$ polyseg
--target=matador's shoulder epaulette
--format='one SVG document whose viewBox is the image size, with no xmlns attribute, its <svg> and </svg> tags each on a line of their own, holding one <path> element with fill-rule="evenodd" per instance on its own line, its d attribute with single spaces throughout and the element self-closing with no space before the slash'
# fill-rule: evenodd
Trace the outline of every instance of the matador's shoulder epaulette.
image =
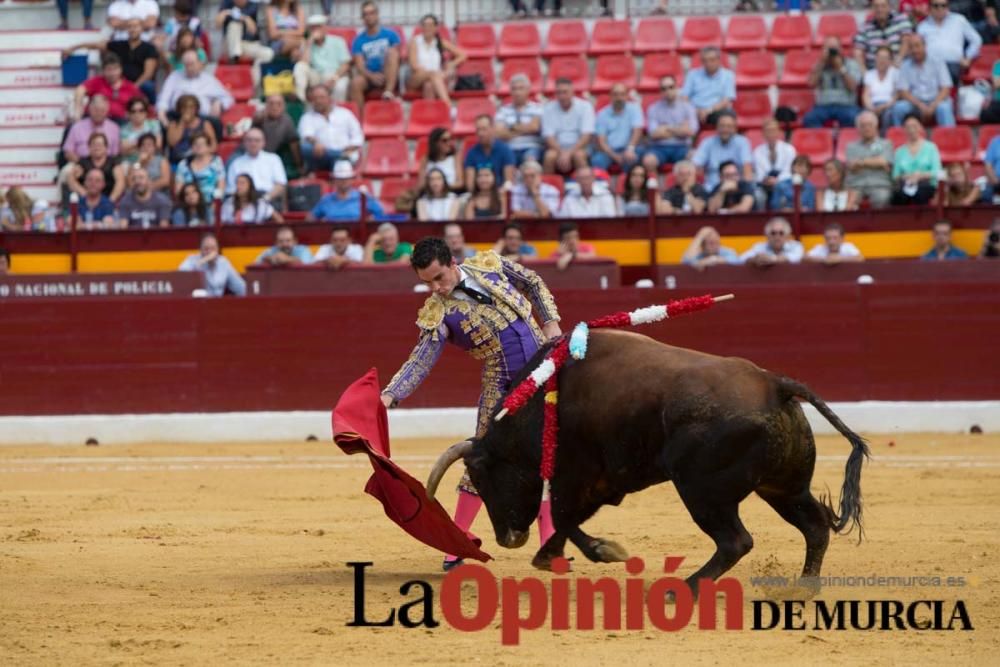
<svg viewBox="0 0 1000 667">
<path fill-rule="evenodd" d="M 462 266 L 485 272 L 495 273 L 500 271 L 502 267 L 502 261 L 499 255 L 493 250 L 481 251 L 464 261 Z"/>
<path fill-rule="evenodd" d="M 443 302 L 435 295 L 428 297 L 423 306 L 418 312 L 416 324 L 420 329 L 428 331 L 436 331 L 442 323 L 445 313 L 445 308 Z"/>
</svg>

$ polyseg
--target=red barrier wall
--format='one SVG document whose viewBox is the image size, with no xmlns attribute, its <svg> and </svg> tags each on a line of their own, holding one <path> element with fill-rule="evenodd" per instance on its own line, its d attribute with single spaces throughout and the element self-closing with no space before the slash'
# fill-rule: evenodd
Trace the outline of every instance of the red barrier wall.
<svg viewBox="0 0 1000 667">
<path fill-rule="evenodd" d="M 374 365 L 386 381 L 404 359 L 416 338 L 415 313 L 423 298 L 418 295 L 283 297 L 279 298 L 142 300 L 137 299 L 0 302 L 0 410 L 3 414 L 40 415 L 46 414 L 329 409 L 346 385 Z M 762 366 L 804 380 L 827 400 L 927 400 L 1000 399 L 1000 369 L 997 342 L 1000 331 L 1000 294 L 992 284 L 741 286 L 737 299 L 706 312 L 643 328 L 643 332 L 665 342 L 719 354 L 744 356 Z M 449 349 L 427 383 L 405 405 L 412 407 L 472 405 L 477 395 L 478 365 L 458 350 Z M 556 293 L 567 326 L 584 319 L 696 293 L 689 291 L 623 289 L 600 291 L 569 291 Z"/>
</svg>

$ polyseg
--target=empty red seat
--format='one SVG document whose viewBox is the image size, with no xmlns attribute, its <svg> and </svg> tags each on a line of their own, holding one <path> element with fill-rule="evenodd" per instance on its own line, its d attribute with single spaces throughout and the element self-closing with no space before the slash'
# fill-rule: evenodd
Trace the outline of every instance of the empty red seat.
<svg viewBox="0 0 1000 667">
<path fill-rule="evenodd" d="M 895 148 L 898 148 L 904 144 L 905 144 L 907 139 L 905 129 L 900 126 L 893 126 L 886 129 L 885 138 L 891 142 Z"/>
<path fill-rule="evenodd" d="M 364 108 L 364 117 L 362 122 L 363 130 L 366 138 L 381 137 L 401 137 L 404 133 L 404 114 L 402 104 L 397 100 L 375 100 L 367 103 Z"/>
<path fill-rule="evenodd" d="M 633 47 L 633 52 L 637 54 L 661 54 L 667 51 L 674 51 L 677 47 L 678 39 L 674 22 L 669 18 L 645 18 L 640 21 L 636 30 Z"/>
<path fill-rule="evenodd" d="M 457 29 L 457 45 L 463 49 L 470 58 L 493 58 L 496 54 L 497 45 L 495 32 L 492 24 L 482 23 L 465 23 L 459 25 Z"/>
<path fill-rule="evenodd" d="M 524 74 L 531 82 L 531 94 L 537 94 L 541 92 L 544 78 L 537 57 L 525 57 L 523 58 L 511 58 L 503 60 L 499 91 L 501 95 L 508 95 L 510 91 L 510 81 L 516 74 Z"/>
<path fill-rule="evenodd" d="M 721 25 L 719 19 L 714 17 L 690 17 L 685 20 L 680 39 L 678 49 L 684 52 L 690 52 L 697 51 L 706 46 L 714 46 L 719 47 L 723 42 Z"/>
<path fill-rule="evenodd" d="M 543 54 L 545 58 L 585 53 L 589 42 L 585 26 L 582 21 L 560 21 L 550 24 L 548 32 L 546 44 Z"/>
<path fill-rule="evenodd" d="M 828 128 L 799 128 L 792 132 L 790 143 L 795 147 L 797 154 L 804 154 L 809 156 L 814 164 L 819 164 L 833 157 L 834 151 L 833 131 Z"/>
<path fill-rule="evenodd" d="M 441 100 L 418 99 L 411 104 L 410 114 L 405 133 L 408 138 L 416 138 L 428 134 L 436 127 L 451 128 L 451 110 L 449 105 Z"/>
<path fill-rule="evenodd" d="M 846 162 L 846 151 L 849 144 L 859 140 L 860 136 L 856 128 L 851 127 L 839 128 L 837 136 L 837 144 L 836 155 L 837 159 Z"/>
<path fill-rule="evenodd" d="M 979 133 L 977 151 L 977 158 L 980 160 L 984 159 L 984 155 L 994 137 L 1000 136 L 1000 125 L 983 125 L 979 127 Z"/>
<path fill-rule="evenodd" d="M 631 21 L 625 20 L 621 21 L 607 20 L 602 20 L 594 23 L 588 53 L 592 56 L 598 56 L 604 54 L 631 54 L 633 42 Z"/>
<path fill-rule="evenodd" d="M 537 57 L 541 52 L 541 38 L 536 24 L 528 22 L 505 23 L 501 29 L 497 54 L 502 59 L 513 57 Z"/>
<path fill-rule="evenodd" d="M 367 150 L 362 163 L 361 172 L 364 176 L 377 178 L 407 174 L 412 171 L 406 143 L 397 139 L 383 138 L 377 138 L 367 141 Z"/>
<path fill-rule="evenodd" d="M 773 117 L 773 112 L 768 91 L 764 90 L 749 90 L 739 92 L 733 104 L 733 109 L 737 116 L 739 128 L 759 128 L 767 120 Z"/>
<path fill-rule="evenodd" d="M 764 88 L 777 83 L 777 66 L 774 54 L 769 51 L 747 51 L 738 55 L 735 74 L 737 88 Z"/>
<path fill-rule="evenodd" d="M 755 50 L 764 49 L 767 44 L 768 36 L 766 24 L 761 16 L 734 15 L 730 19 L 725 35 L 725 47 L 726 51 Z"/>
<path fill-rule="evenodd" d="M 406 191 L 416 187 L 416 179 L 408 177 L 390 177 L 382 180 L 379 199 L 386 211 L 394 211 L 398 213 L 409 213 L 409 211 L 400 211 L 396 209 L 395 202 L 399 195 Z"/>
<path fill-rule="evenodd" d="M 783 70 L 780 80 L 781 88 L 796 87 L 808 87 L 807 79 L 812 69 L 822 55 L 822 50 L 818 49 L 804 50 L 799 49 L 790 51 L 785 54 Z"/>
<path fill-rule="evenodd" d="M 621 54 L 619 55 L 603 55 L 598 57 L 595 66 L 595 73 L 593 82 L 590 88 L 591 92 L 608 92 L 615 83 L 623 83 L 630 89 L 636 86 L 636 74 L 635 60 L 631 55 Z"/>
<path fill-rule="evenodd" d="M 232 65 L 218 64 L 214 74 L 219 81 L 233 96 L 237 102 L 245 102 L 255 97 L 255 90 L 251 66 L 239 64 Z"/>
<path fill-rule="evenodd" d="M 783 14 L 775 17 L 768 45 L 770 49 L 778 51 L 785 51 L 793 49 L 810 47 L 812 41 L 812 29 L 808 16 L 802 14 L 794 15 L 787 15 Z"/>
<path fill-rule="evenodd" d="M 661 53 L 650 53 L 644 57 L 642 69 L 638 85 L 639 90 L 646 91 L 659 90 L 660 80 L 665 76 L 670 75 L 674 77 L 678 86 L 683 84 L 684 69 L 679 55 L 674 52 L 663 52 Z"/>
<path fill-rule="evenodd" d="M 452 127 L 452 132 L 456 137 L 475 135 L 475 119 L 484 114 L 493 117 L 496 111 L 494 104 L 489 98 L 478 98 L 457 99 L 455 121 Z"/>
<path fill-rule="evenodd" d="M 834 36 L 839 38 L 843 49 L 853 49 L 853 41 L 858 29 L 857 21 L 852 14 L 821 14 L 817 26 L 814 44 L 818 46 L 822 45 L 827 37 Z"/>
<path fill-rule="evenodd" d="M 458 76 L 470 75 L 479 75 L 484 84 L 484 90 L 457 90 L 452 92 L 452 96 L 457 98 L 466 97 L 478 97 L 487 96 L 495 93 L 495 75 L 492 60 L 480 59 L 470 59 L 461 64 L 458 68 L 456 72 Z"/>
<path fill-rule="evenodd" d="M 971 128 L 965 125 L 954 127 L 935 127 L 931 133 L 930 139 L 938 148 L 942 163 L 951 162 L 966 162 L 975 158 L 975 144 Z"/>
<path fill-rule="evenodd" d="M 549 64 L 548 77 L 544 88 L 545 94 L 554 93 L 556 80 L 560 78 L 566 78 L 572 81 L 575 89 L 578 94 L 585 92 L 589 89 L 590 81 L 589 65 L 583 55 L 576 56 L 564 56 L 553 58 Z"/>
<path fill-rule="evenodd" d="M 241 103 L 235 104 L 222 114 L 221 119 L 223 130 L 223 134 L 225 138 L 231 138 L 241 136 L 241 133 L 237 132 L 235 126 L 243 120 L 247 118 L 253 119 L 257 108 L 248 103 Z"/>
<path fill-rule="evenodd" d="M 777 107 L 786 107 L 794 111 L 797 115 L 797 120 L 790 125 L 793 127 L 800 127 L 802 123 L 802 118 L 815 104 L 815 95 L 814 91 L 807 89 L 787 89 L 781 88 L 779 91 Z"/>
</svg>

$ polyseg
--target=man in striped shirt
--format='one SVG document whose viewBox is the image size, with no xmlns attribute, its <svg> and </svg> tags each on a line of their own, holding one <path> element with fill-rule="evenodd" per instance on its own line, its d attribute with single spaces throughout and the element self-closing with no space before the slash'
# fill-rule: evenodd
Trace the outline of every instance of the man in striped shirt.
<svg viewBox="0 0 1000 667">
<path fill-rule="evenodd" d="M 914 32 L 912 23 L 906 14 L 892 11 L 889 0 L 872 0 L 872 17 L 864 23 L 854 38 L 855 57 L 866 70 L 874 67 L 876 51 L 882 46 L 888 46 L 892 51 L 894 62 L 898 64 L 908 53 L 908 37 Z"/>
</svg>

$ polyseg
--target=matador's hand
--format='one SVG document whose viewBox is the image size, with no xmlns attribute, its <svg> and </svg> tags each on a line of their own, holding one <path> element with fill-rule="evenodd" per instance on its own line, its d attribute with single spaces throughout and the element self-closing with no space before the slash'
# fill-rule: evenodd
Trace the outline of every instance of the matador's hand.
<svg viewBox="0 0 1000 667">
<path fill-rule="evenodd" d="M 543 324 L 542 331 L 547 340 L 555 338 L 562 334 L 558 321 L 553 320 Z"/>
</svg>

